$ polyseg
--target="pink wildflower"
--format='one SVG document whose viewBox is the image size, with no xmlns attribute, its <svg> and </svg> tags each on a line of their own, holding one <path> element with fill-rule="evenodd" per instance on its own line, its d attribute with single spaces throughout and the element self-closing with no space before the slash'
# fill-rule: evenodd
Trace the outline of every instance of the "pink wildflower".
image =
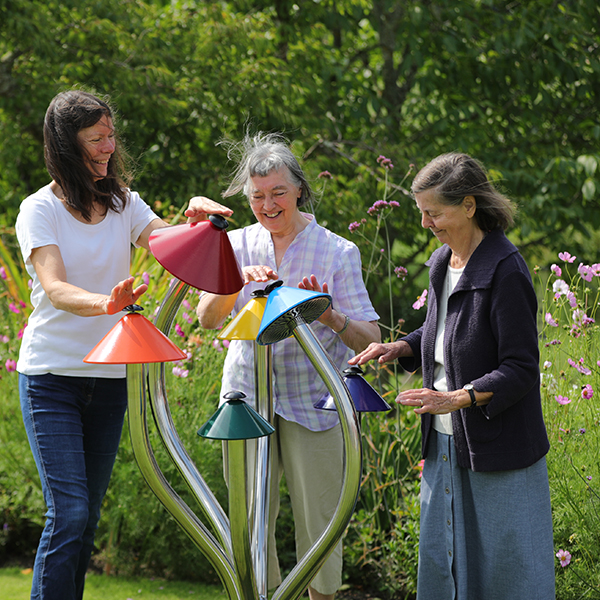
<svg viewBox="0 0 600 600">
<path fill-rule="evenodd" d="M 222 352 L 223 348 L 221 346 L 220 340 L 216 338 L 215 338 L 212 343 L 213 348 L 215 348 L 218 352 Z"/>
<path fill-rule="evenodd" d="M 190 303 L 187 299 L 184 299 L 182 303 L 183 307 L 187 310 L 191 310 L 192 308 L 191 304 Z"/>
<path fill-rule="evenodd" d="M 222 341 L 222 343 L 225 348 L 229 348 L 230 344 L 230 341 L 226 339 Z"/>
<path fill-rule="evenodd" d="M 185 337 L 185 333 L 181 327 L 177 322 L 175 325 L 175 332 L 181 337 Z"/>
<path fill-rule="evenodd" d="M 9 305 L 9 310 L 14 313 L 17 314 L 21 313 L 20 312 L 19 308 L 13 303 L 11 302 Z"/>
<path fill-rule="evenodd" d="M 587 265 L 582 264 L 584 263 L 580 263 L 578 269 L 578 271 L 580 275 L 584 280 L 588 282 L 592 281 L 594 274 L 593 270 Z"/>
<path fill-rule="evenodd" d="M 580 358 L 578 362 L 575 361 L 570 358 L 566 360 L 570 366 L 574 368 L 579 372 L 584 375 L 589 375 L 591 374 L 591 370 L 584 365 L 583 362 L 583 358 Z"/>
<path fill-rule="evenodd" d="M 569 290 L 569 286 L 565 281 L 561 279 L 557 279 L 553 284 L 553 292 L 555 293 L 555 297 L 557 298 L 564 294 L 566 294 Z"/>
<path fill-rule="evenodd" d="M 3 266 L 0 266 L 0 277 L 1 279 L 6 280 L 7 278 L 6 270 L 5 269 Z"/>
<path fill-rule="evenodd" d="M 349 231 L 352 232 L 356 231 L 360 226 L 361 225 L 360 223 L 355 221 L 356 222 L 352 222 L 348 227 Z"/>
<path fill-rule="evenodd" d="M 566 295 L 567 300 L 568 300 L 571 307 L 572 308 L 576 308 L 577 306 L 577 301 L 576 297 L 574 293 L 570 291 L 568 291 Z"/>
<path fill-rule="evenodd" d="M 145 285 L 149 285 L 150 280 L 150 276 L 149 273 L 144 271 L 141 276 L 142 280 Z"/>
<path fill-rule="evenodd" d="M 562 405 L 566 405 L 570 403 L 571 401 L 568 397 L 560 395 L 556 395 L 558 396 L 555 396 L 555 400 L 560 404 Z"/>
<path fill-rule="evenodd" d="M 559 259 L 563 260 L 563 261 L 568 263 L 572 263 L 576 260 L 576 256 L 571 256 L 570 253 L 566 252 L 559 252 L 558 255 Z"/>
<path fill-rule="evenodd" d="M 399 202 L 395 201 L 389 201 L 389 206 L 395 208 L 399 208 L 400 206 Z"/>
<path fill-rule="evenodd" d="M 557 265 L 556 264 L 552 264 L 551 266 L 551 270 L 555 275 L 557 277 L 561 277 L 562 273 L 562 272 L 561 268 Z"/>
<path fill-rule="evenodd" d="M 0 336 L 0 341 L 2 341 L 4 343 L 9 343 L 10 339 L 8 336 L 4 335 L 1 338 Z"/>
<path fill-rule="evenodd" d="M 561 567 L 566 567 L 570 564 L 572 556 L 571 555 L 568 551 L 560 549 L 556 554 L 556 557 L 559 559 Z"/>
<path fill-rule="evenodd" d="M 545 315 L 545 320 L 547 324 L 553 327 L 558 327 L 558 322 L 552 317 L 551 313 L 547 312 Z"/>
<path fill-rule="evenodd" d="M 600 277 L 600 263 L 594 263 L 596 264 L 592 264 L 590 268 L 595 277 Z"/>
<path fill-rule="evenodd" d="M 582 389 L 581 396 L 584 399 L 589 399 L 593 397 L 594 391 L 591 385 L 590 384 L 586 384 Z"/>
<path fill-rule="evenodd" d="M 24 334 L 25 329 L 27 326 L 27 324 L 25 324 L 23 328 L 20 329 L 17 335 L 17 339 L 21 340 Z"/>
<path fill-rule="evenodd" d="M 318 174 L 318 178 L 332 179 L 333 177 L 331 173 L 329 171 L 325 170 L 326 171 L 323 171 Z"/>
<path fill-rule="evenodd" d="M 189 370 L 179 366 L 174 366 L 172 370 L 173 374 L 178 377 L 182 378 L 186 378 L 189 374 Z"/>
<path fill-rule="evenodd" d="M 418 310 L 423 307 L 426 303 L 427 293 L 428 293 L 427 289 L 424 289 L 422 293 L 412 305 L 413 309 Z"/>
<path fill-rule="evenodd" d="M 402 266 L 400 266 L 394 268 L 394 272 L 397 277 L 403 279 L 407 276 L 408 272 L 406 268 Z"/>
<path fill-rule="evenodd" d="M 8 372 L 12 372 L 16 371 L 16 361 L 11 359 L 7 359 L 5 363 L 5 367 Z"/>
</svg>

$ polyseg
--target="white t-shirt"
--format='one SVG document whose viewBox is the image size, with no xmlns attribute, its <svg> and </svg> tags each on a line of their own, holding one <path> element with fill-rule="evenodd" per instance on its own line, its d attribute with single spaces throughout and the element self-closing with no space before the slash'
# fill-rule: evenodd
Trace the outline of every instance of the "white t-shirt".
<svg viewBox="0 0 600 600">
<path fill-rule="evenodd" d="M 27 271 L 32 280 L 31 302 L 34 308 L 23 336 L 17 367 L 18 372 L 28 375 L 51 374 L 73 376 L 117 378 L 125 376 L 125 365 L 85 364 L 82 360 L 89 352 L 119 320 L 123 314 L 82 317 L 53 307 L 43 289 L 30 260 L 32 249 L 50 245 L 58 245 L 66 270 L 68 283 L 93 293 L 109 294 L 115 285 L 129 276 L 132 245 L 151 221 L 158 218 L 136 192 L 131 192 L 126 208 L 120 214 L 110 210 L 99 224 L 86 224 L 75 219 L 47 185 L 22 201 L 16 224 L 16 232 Z"/>
<path fill-rule="evenodd" d="M 447 314 L 448 300 L 450 295 L 456 286 L 465 268 L 457 269 L 453 268 L 448 265 L 447 272 L 440 300 L 438 311 L 437 329 L 435 347 L 435 356 L 436 366 L 434 374 L 434 388 L 438 391 L 448 391 L 445 368 L 444 357 L 444 345 L 445 323 Z M 438 431 L 452 436 L 453 431 L 451 413 L 439 415 L 433 415 L 433 428 Z"/>
</svg>

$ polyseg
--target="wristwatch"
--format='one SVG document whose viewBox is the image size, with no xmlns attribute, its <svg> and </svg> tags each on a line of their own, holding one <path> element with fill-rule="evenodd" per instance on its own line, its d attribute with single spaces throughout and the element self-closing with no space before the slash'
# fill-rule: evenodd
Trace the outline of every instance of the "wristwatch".
<svg viewBox="0 0 600 600">
<path fill-rule="evenodd" d="M 474 388 L 473 384 L 469 383 L 463 386 L 464 391 L 465 389 L 469 393 L 471 400 L 471 407 L 476 407 L 477 405 L 477 400 L 475 395 Z"/>
</svg>

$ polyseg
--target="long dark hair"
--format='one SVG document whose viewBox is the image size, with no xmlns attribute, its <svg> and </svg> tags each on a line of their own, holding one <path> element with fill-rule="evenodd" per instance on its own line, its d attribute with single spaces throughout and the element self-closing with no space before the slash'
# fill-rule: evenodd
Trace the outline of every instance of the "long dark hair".
<svg viewBox="0 0 600 600">
<path fill-rule="evenodd" d="M 91 210 L 94 202 L 98 203 L 107 211 L 121 212 L 127 204 L 129 192 L 127 186 L 131 178 L 127 171 L 126 164 L 127 157 L 116 138 L 115 150 L 110 159 L 107 168 L 107 176 L 96 182 L 85 161 L 85 155 L 77 137 L 78 131 L 94 125 L 103 117 L 108 117 L 114 120 L 114 112 L 107 102 L 90 93 L 80 90 L 71 90 L 57 94 L 51 102 L 46 112 L 44 123 L 44 154 L 46 167 L 51 177 L 62 188 L 67 205 L 80 212 L 84 219 L 91 221 Z"/>
<path fill-rule="evenodd" d="M 468 155 L 460 153 L 449 153 L 441 155 L 434 159 L 419 171 L 413 181 L 411 188 L 413 194 L 425 191 L 434 188 L 440 202 L 449 205 L 460 205 L 466 196 L 474 196 L 476 203 L 475 218 L 479 227 L 484 231 L 490 231 L 497 228 L 504 230 L 513 225 L 516 208 L 512 201 L 499 192 L 489 180 L 485 169 L 481 163 Z"/>
</svg>

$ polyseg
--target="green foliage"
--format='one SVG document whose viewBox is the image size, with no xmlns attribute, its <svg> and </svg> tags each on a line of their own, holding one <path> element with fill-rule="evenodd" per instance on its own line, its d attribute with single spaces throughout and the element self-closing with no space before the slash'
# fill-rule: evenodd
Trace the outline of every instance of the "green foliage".
<svg viewBox="0 0 600 600">
<path fill-rule="evenodd" d="M 600 474 L 597 457 L 600 450 L 600 411 L 597 400 L 600 389 L 600 327 L 593 321 L 598 318 L 598 304 L 600 289 L 598 282 L 598 265 L 594 265 L 593 271 L 580 268 L 575 270 L 570 263 L 560 261 L 543 285 L 545 290 L 541 311 L 544 325 L 541 332 L 542 376 L 542 399 L 551 448 L 548 459 L 554 530 L 555 550 L 570 552 L 570 563 L 564 566 L 557 566 L 557 597 L 565 600 L 596 597 L 600 591 L 600 571 L 596 558 L 600 550 L 600 489 L 598 485 Z"/>
</svg>

